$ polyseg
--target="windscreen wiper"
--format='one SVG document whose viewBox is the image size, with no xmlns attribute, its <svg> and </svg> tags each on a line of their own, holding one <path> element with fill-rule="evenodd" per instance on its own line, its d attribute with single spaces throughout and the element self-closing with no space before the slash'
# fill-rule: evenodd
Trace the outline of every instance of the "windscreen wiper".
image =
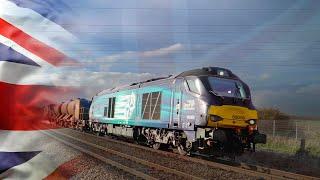
<svg viewBox="0 0 320 180">
<path fill-rule="evenodd" d="M 209 92 L 218 97 L 219 97 L 224 100 L 224 97 L 220 95 L 216 92 L 212 90 L 209 90 Z"/>
<path fill-rule="evenodd" d="M 242 99 L 240 91 L 240 88 L 236 82 L 235 81 L 235 85 L 236 89 L 234 93 L 234 97 L 237 98 L 238 98 Z"/>
<path fill-rule="evenodd" d="M 235 83 L 236 90 L 234 94 L 235 97 L 241 99 L 243 101 L 244 101 L 248 98 L 242 97 L 240 90 L 241 89 L 237 83 Z"/>
</svg>

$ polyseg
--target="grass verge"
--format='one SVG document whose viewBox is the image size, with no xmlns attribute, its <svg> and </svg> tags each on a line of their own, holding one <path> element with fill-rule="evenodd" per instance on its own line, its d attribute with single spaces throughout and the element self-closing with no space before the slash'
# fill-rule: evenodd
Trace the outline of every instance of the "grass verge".
<svg viewBox="0 0 320 180">
<path fill-rule="evenodd" d="M 291 137 L 287 137 L 277 136 L 273 137 L 269 135 L 267 139 L 267 143 L 265 144 L 259 144 L 257 145 L 257 149 L 281 153 L 285 153 L 287 154 L 294 155 L 301 151 L 300 144 L 301 146 L 301 139 L 296 140 L 295 138 Z M 305 153 L 311 156 L 318 157 L 320 157 L 320 132 L 312 132 L 314 133 L 309 133 L 305 134 L 305 142 L 306 140 L 305 147 Z"/>
</svg>

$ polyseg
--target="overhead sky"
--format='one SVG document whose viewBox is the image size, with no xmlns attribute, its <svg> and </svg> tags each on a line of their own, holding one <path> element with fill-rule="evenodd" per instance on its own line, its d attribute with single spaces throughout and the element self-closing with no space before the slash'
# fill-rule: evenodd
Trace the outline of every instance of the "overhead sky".
<svg viewBox="0 0 320 180">
<path fill-rule="evenodd" d="M 250 85 L 253 96 L 254 104 L 258 107 L 276 107 L 287 113 L 308 116 L 320 116 L 320 0 L 270 0 L 266 1 L 250 0 L 130 0 L 113 1 L 100 0 L 90 1 L 79 0 L 61 3 L 59 5 L 70 12 L 64 16 L 52 17 L 54 21 L 59 22 L 61 17 L 68 22 L 59 24 L 79 38 L 80 50 L 70 49 L 75 54 L 81 54 L 81 60 L 85 66 L 67 68 L 69 75 L 56 74 L 56 79 L 62 78 L 83 86 L 83 96 L 90 97 L 102 89 L 145 79 L 151 77 L 168 75 L 195 68 L 207 66 L 218 66 L 228 68 Z"/>
</svg>

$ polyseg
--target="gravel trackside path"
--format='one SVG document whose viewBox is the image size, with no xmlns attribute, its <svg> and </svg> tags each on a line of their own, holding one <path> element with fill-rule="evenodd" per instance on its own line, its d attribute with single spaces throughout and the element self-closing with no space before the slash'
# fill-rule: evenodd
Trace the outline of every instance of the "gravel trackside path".
<svg viewBox="0 0 320 180">
<path fill-rule="evenodd" d="M 46 180 L 65 179 L 98 179 L 122 180 L 131 179 L 135 179 L 135 177 L 128 173 L 126 173 L 112 166 L 106 164 L 92 157 L 85 154 L 81 154 L 74 159 L 66 163 L 61 166 L 47 177 Z"/>
</svg>

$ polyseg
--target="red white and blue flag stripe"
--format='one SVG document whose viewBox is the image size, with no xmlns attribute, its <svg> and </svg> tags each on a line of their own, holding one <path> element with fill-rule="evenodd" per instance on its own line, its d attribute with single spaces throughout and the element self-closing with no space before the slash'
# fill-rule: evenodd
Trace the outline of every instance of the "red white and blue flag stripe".
<svg viewBox="0 0 320 180">
<path fill-rule="evenodd" d="M 39 82 L 36 77 L 47 76 L 45 70 L 52 71 L 59 66 L 68 64 L 69 65 L 75 62 L 74 58 L 67 53 L 66 49 L 76 42 L 76 37 L 59 25 L 44 16 L 33 9 L 27 8 L 28 3 L 20 3 L 23 1 L 16 1 L 0 0 L 0 64 L 0 86 L 1 92 L 0 97 L 1 101 L 0 108 L 0 129 L 18 130 L 21 129 L 23 130 L 33 128 L 29 126 L 39 121 L 38 117 L 33 112 L 34 108 L 39 106 L 53 94 L 60 94 L 56 92 L 62 89 L 58 87 L 47 86 L 54 84 L 49 77 L 44 81 Z M 46 11 L 46 16 L 50 16 L 49 11 Z M 29 4 L 32 5 L 36 2 L 30 1 Z M 41 3 L 44 5 L 49 5 L 51 4 Z"/>
<path fill-rule="evenodd" d="M 47 71 L 54 71 L 62 66 L 69 65 L 74 65 L 77 59 L 75 55 L 71 54 L 69 50 L 77 42 L 77 38 L 57 22 L 62 18 L 58 16 L 66 9 L 69 10 L 63 3 L 58 1 L 27 0 L 0 0 L 0 179 L 4 178 L 21 179 L 41 179 L 46 177 L 55 170 L 58 166 L 67 161 L 72 157 L 57 161 L 53 161 L 47 151 L 46 143 L 40 144 L 41 134 L 38 130 L 48 128 L 42 125 L 46 122 L 41 113 L 41 106 L 69 91 L 68 87 L 55 86 L 54 82 L 47 73 Z"/>
</svg>

